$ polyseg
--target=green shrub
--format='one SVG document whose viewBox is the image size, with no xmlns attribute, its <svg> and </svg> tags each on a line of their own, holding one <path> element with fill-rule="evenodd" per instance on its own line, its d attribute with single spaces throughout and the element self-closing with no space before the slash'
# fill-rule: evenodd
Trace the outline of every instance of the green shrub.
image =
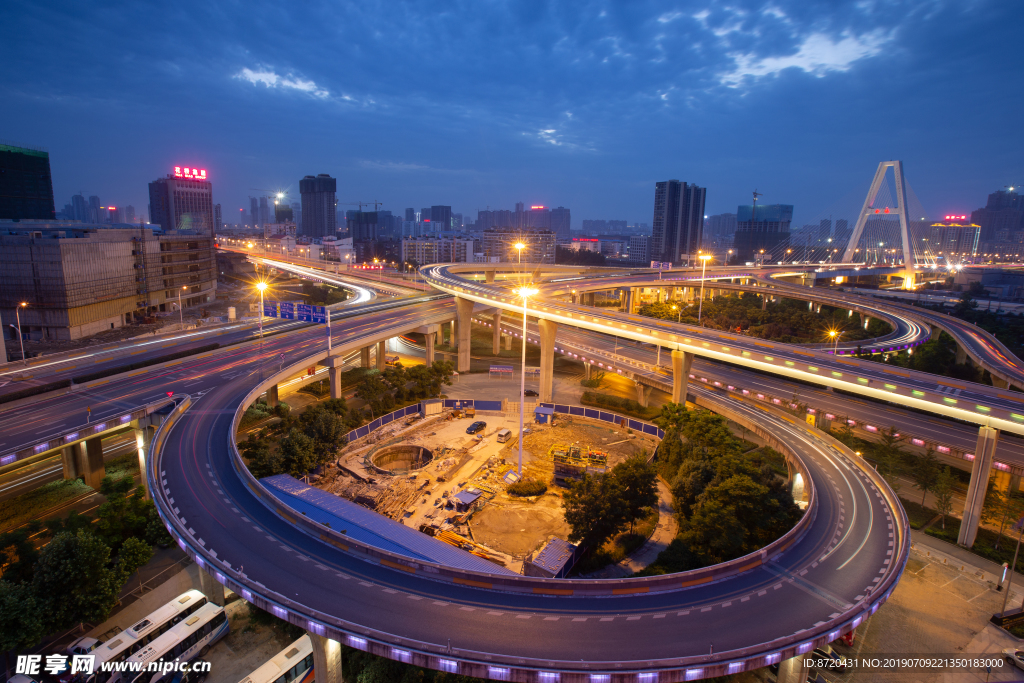
<svg viewBox="0 0 1024 683">
<path fill-rule="evenodd" d="M 541 495 L 547 491 L 547 484 L 541 481 L 529 479 L 524 479 L 509 486 L 508 491 L 510 495 L 521 497 L 528 497 Z"/>
</svg>

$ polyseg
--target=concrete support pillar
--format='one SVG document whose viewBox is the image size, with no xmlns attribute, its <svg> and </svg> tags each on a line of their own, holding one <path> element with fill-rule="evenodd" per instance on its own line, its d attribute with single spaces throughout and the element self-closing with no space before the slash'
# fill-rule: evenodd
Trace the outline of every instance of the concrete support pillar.
<svg viewBox="0 0 1024 683">
<path fill-rule="evenodd" d="M 505 343 L 505 350 L 509 352 L 512 348 L 512 338 L 513 340 L 511 333 L 503 335 Z"/>
<path fill-rule="evenodd" d="M 584 362 L 584 379 L 588 380 L 591 379 L 591 364 L 587 362 Z"/>
<path fill-rule="evenodd" d="M 806 683 L 811 668 L 805 665 L 806 657 L 799 655 L 790 659 L 781 662 L 777 679 L 777 683 Z"/>
<path fill-rule="evenodd" d="M 435 334 L 435 344 L 440 345 L 444 344 L 444 340 L 442 326 L 439 325 Z"/>
<path fill-rule="evenodd" d="M 450 322 L 449 345 L 453 348 L 457 345 L 456 336 L 456 320 L 454 319 Z"/>
<path fill-rule="evenodd" d="M 694 354 L 678 350 L 672 350 L 673 386 L 672 397 L 672 401 L 676 403 L 685 403 L 686 399 L 687 387 L 689 373 L 693 362 Z"/>
<path fill-rule="evenodd" d="M 1017 474 L 1010 473 L 1009 478 L 1008 492 L 1012 493 L 1016 493 L 1020 491 L 1021 475 Z"/>
<path fill-rule="evenodd" d="M 585 294 L 584 301 L 585 305 L 591 306 L 595 306 L 596 296 L 596 292 L 589 292 Z"/>
<path fill-rule="evenodd" d="M 272 408 L 277 406 L 279 403 L 279 389 L 277 383 L 267 389 L 266 396 L 267 405 Z"/>
<path fill-rule="evenodd" d="M 637 402 L 643 407 L 647 407 L 649 398 L 652 391 L 652 387 L 646 386 L 637 382 L 636 383 Z"/>
<path fill-rule="evenodd" d="M 216 580 L 214 576 L 202 567 L 199 569 L 200 585 L 200 589 L 206 597 L 208 601 L 221 606 L 225 606 L 225 590 L 223 585 Z"/>
<path fill-rule="evenodd" d="M 383 372 L 385 368 L 386 345 L 386 341 L 381 341 L 377 343 L 376 354 L 376 367 L 379 371 Z"/>
<path fill-rule="evenodd" d="M 633 315 L 639 307 L 640 301 L 641 288 L 631 288 L 628 301 L 629 305 L 627 312 Z"/>
<path fill-rule="evenodd" d="M 492 344 L 492 354 L 496 356 L 499 354 L 500 350 L 501 328 L 502 309 L 496 308 L 492 318 L 493 327 Z"/>
<path fill-rule="evenodd" d="M 370 356 L 371 346 L 367 346 L 360 349 L 360 367 L 367 368 L 371 367 Z"/>
<path fill-rule="evenodd" d="M 341 644 L 331 639 L 312 633 L 306 632 L 312 643 L 313 655 L 314 659 L 315 683 L 343 683 L 342 672 Z"/>
<path fill-rule="evenodd" d="M 991 375 L 991 379 L 994 386 L 1001 389 L 1008 389 L 1008 382 L 1005 380 L 994 375 Z"/>
<path fill-rule="evenodd" d="M 474 303 L 468 299 L 456 297 L 456 309 L 458 325 L 458 362 L 456 370 L 460 373 L 468 372 L 470 368 L 471 330 L 471 321 Z"/>
<path fill-rule="evenodd" d="M 998 430 L 982 425 L 979 430 L 971 476 L 965 503 L 965 507 L 957 544 L 970 548 L 976 539 L 981 513 L 987 492 L 995 452 L 997 447 L 999 434 Z"/>
<path fill-rule="evenodd" d="M 967 356 L 966 352 L 962 346 L 957 345 L 956 350 L 955 360 L 956 364 L 963 364 L 967 362 Z"/>
<path fill-rule="evenodd" d="M 102 439 L 98 436 L 84 441 L 80 448 L 80 453 L 78 473 L 83 477 L 86 485 L 98 490 L 105 475 L 105 469 L 103 461 Z"/>
<path fill-rule="evenodd" d="M 485 283 L 494 283 L 496 271 L 492 269 L 493 270 L 485 270 Z"/>
<path fill-rule="evenodd" d="M 432 365 L 435 360 L 434 344 L 435 338 L 435 333 L 429 333 L 425 335 L 425 363 L 428 367 Z"/>
<path fill-rule="evenodd" d="M 145 499 L 151 499 L 151 493 L 148 487 L 148 479 L 146 475 L 147 457 L 148 459 L 152 435 L 154 430 L 148 426 L 143 426 L 135 429 L 134 432 L 136 440 L 137 454 L 141 475 L 141 483 L 145 492 Z"/>
<path fill-rule="evenodd" d="M 344 359 L 340 356 L 329 356 L 323 363 L 328 369 L 330 388 L 330 395 L 332 399 L 342 398 L 341 376 L 344 364 Z M 362 349 L 368 359 L 362 366 L 367 367 L 368 363 L 369 347 Z"/>
<path fill-rule="evenodd" d="M 78 469 L 80 444 L 72 444 L 61 449 L 61 455 L 63 471 L 63 478 L 66 480 L 76 479 L 79 475 Z"/>
<path fill-rule="evenodd" d="M 540 319 L 538 323 L 541 356 L 540 361 L 540 381 L 539 398 L 541 402 L 551 402 L 553 395 L 553 377 L 554 345 L 557 328 L 557 324 L 551 321 Z"/>
<path fill-rule="evenodd" d="M 766 310 L 768 301 L 768 299 L 767 295 L 762 295 L 762 310 Z"/>
</svg>

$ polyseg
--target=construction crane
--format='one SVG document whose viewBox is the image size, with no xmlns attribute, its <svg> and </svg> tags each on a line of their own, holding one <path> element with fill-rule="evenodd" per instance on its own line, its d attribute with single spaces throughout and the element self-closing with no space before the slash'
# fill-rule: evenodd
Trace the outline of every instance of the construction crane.
<svg viewBox="0 0 1024 683">
<path fill-rule="evenodd" d="M 361 213 L 363 210 L 363 206 L 374 205 L 374 211 L 377 211 L 379 206 L 383 206 L 383 202 L 375 201 L 363 201 L 361 202 L 339 202 L 338 205 L 341 206 L 358 206 Z"/>
</svg>

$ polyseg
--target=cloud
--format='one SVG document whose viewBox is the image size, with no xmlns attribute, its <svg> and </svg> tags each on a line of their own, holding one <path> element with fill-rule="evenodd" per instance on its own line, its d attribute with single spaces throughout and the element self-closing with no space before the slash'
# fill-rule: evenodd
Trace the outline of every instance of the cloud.
<svg viewBox="0 0 1024 683">
<path fill-rule="evenodd" d="M 831 72 L 846 72 L 857 61 L 877 55 L 892 38 L 892 32 L 876 31 L 860 36 L 854 36 L 844 33 L 838 41 L 820 32 L 807 36 L 794 54 L 785 56 L 759 57 L 749 53 L 728 53 L 737 66 L 731 71 L 721 74 L 720 83 L 732 87 L 740 86 L 747 78 L 759 78 L 776 75 L 785 69 L 796 68 L 820 78 Z"/>
<path fill-rule="evenodd" d="M 246 81 L 255 85 L 261 84 L 269 88 L 280 88 L 296 90 L 303 92 L 318 98 L 328 98 L 331 94 L 326 90 L 319 87 L 315 82 L 297 77 L 292 74 L 285 76 L 280 75 L 274 71 L 262 67 L 255 70 L 244 68 L 232 77 Z"/>
</svg>

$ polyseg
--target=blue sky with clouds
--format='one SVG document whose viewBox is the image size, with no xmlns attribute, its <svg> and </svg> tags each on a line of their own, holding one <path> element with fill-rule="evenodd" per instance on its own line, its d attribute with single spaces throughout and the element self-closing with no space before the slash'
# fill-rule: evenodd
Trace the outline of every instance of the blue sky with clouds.
<svg viewBox="0 0 1024 683">
<path fill-rule="evenodd" d="M 935 1 L 609 2 L 487 1 L 349 2 L 7 2 L 0 4 L 5 46 L 0 72 L 0 138 L 49 148 L 58 208 L 78 191 L 145 210 L 148 183 L 177 164 L 206 167 L 227 220 L 259 189 L 296 189 L 300 176 L 327 172 L 339 179 L 339 202 L 377 200 L 394 211 L 443 203 L 470 215 L 485 207 L 511 208 L 514 202 L 569 206 L 576 228 L 585 217 L 651 222 L 654 182 L 672 177 L 706 186 L 708 214 L 734 210 L 757 187 L 767 203 L 795 203 L 798 223 L 842 203 L 859 202 L 880 159 L 902 158 L 912 188 L 932 215 L 971 212 L 996 188 L 1024 181 L 1020 34 L 1024 20 L 1018 3 L 999 1 Z"/>
</svg>

